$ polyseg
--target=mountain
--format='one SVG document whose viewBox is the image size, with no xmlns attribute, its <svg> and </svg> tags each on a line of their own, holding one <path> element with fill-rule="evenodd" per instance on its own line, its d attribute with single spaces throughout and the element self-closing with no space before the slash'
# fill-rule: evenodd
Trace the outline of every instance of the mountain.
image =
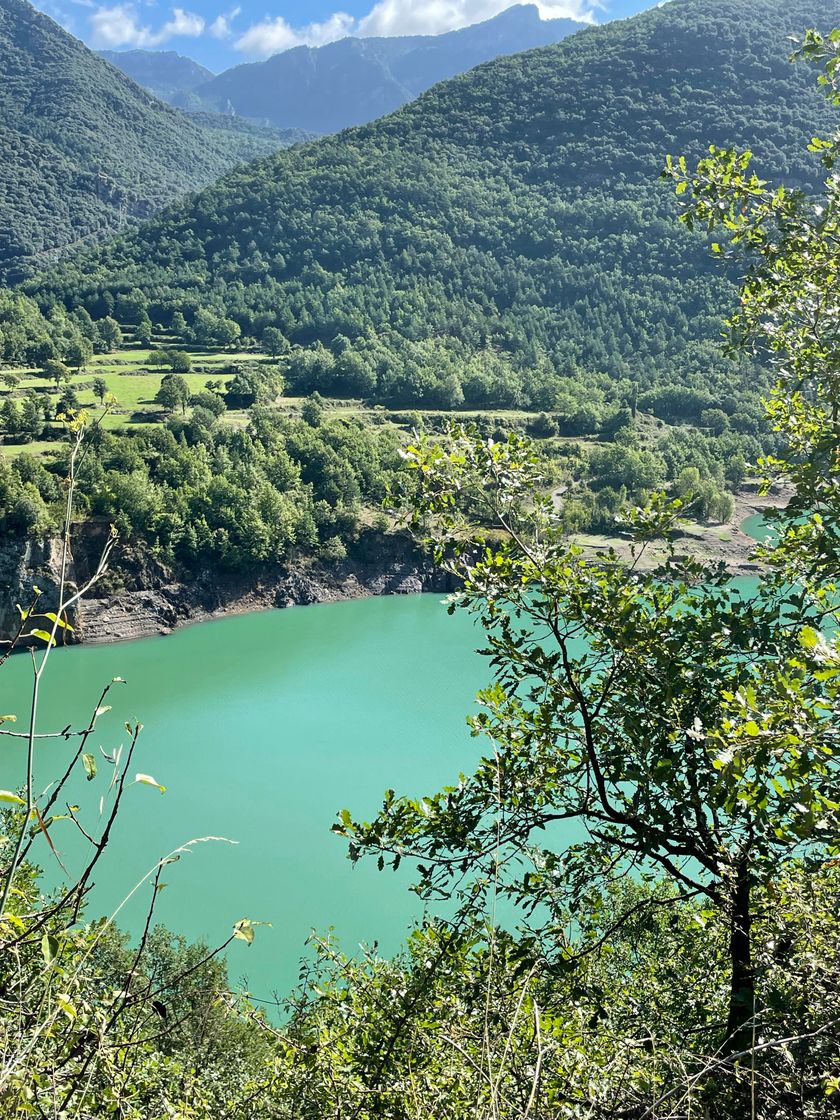
<svg viewBox="0 0 840 1120">
<path fill-rule="evenodd" d="M 209 130 L 156 99 L 29 4 L 26 0 L 0 0 L 0 277 L 20 275 L 31 264 L 72 245 L 120 227 L 128 219 L 146 217 L 177 196 L 207 184 L 236 164 L 280 147 L 277 135 L 227 129 Z"/>
<path fill-rule="evenodd" d="M 568 19 L 542 20 L 536 5 L 514 6 L 489 21 L 442 35 L 376 38 L 347 38 L 318 48 L 298 47 L 273 56 L 266 61 L 237 66 L 177 97 L 175 103 L 187 108 L 203 108 L 242 116 L 283 128 L 298 128 L 322 134 L 365 123 L 393 111 L 442 80 L 464 72 L 481 63 L 497 57 L 560 41 L 585 25 Z"/>
<path fill-rule="evenodd" d="M 178 94 L 187 93 L 199 86 L 212 80 L 214 76 L 210 70 L 192 60 L 173 51 L 154 51 L 146 50 L 112 51 L 103 50 L 98 53 L 110 63 L 159 98 L 171 102 Z"/>
<path fill-rule="evenodd" d="M 368 396 L 391 404 L 431 406 L 520 404 L 585 413 L 605 400 L 628 401 L 638 392 L 647 407 L 689 418 L 711 404 L 729 410 L 734 397 L 755 402 L 744 428 L 758 431 L 760 380 L 754 369 L 738 369 L 719 352 L 721 318 L 732 306 L 735 292 L 699 235 L 679 223 L 673 189 L 658 179 L 667 152 L 697 158 L 710 143 L 753 149 L 759 174 L 810 190 L 823 178 L 818 158 L 804 149 L 811 138 L 834 127 L 836 117 L 807 66 L 789 64 L 789 35 L 840 24 L 840 0 L 676 0 L 627 20 L 582 31 L 558 45 L 498 60 L 438 86 L 396 113 L 373 124 L 281 153 L 238 171 L 117 240 L 72 260 L 28 289 L 46 302 L 55 295 L 102 316 L 114 295 L 139 287 L 150 296 L 152 318 L 168 324 L 176 312 L 234 318 L 247 336 L 275 326 L 306 349 L 289 364 L 289 382 L 302 391 Z"/>
</svg>

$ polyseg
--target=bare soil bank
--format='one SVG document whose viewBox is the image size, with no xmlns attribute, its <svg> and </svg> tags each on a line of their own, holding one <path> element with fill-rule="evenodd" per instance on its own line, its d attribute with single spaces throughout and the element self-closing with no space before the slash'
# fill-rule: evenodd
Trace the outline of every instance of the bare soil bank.
<svg viewBox="0 0 840 1120">
<path fill-rule="evenodd" d="M 674 542 L 677 553 L 691 556 L 705 562 L 723 560 L 732 575 L 751 575 L 761 570 L 761 565 L 754 558 L 757 541 L 743 530 L 742 525 L 751 515 L 775 508 L 783 508 L 791 497 L 789 492 L 778 492 L 765 495 L 760 494 L 757 487 L 745 487 L 735 497 L 735 509 L 730 522 L 719 525 L 685 524 Z M 629 558 L 629 543 L 623 540 L 590 534 L 581 534 L 575 539 L 585 550 L 593 552 L 611 546 L 623 557 Z M 642 567 L 649 568 L 657 566 L 664 558 L 664 549 L 649 545 L 642 560 Z"/>
<path fill-rule="evenodd" d="M 75 642 L 102 643 L 166 634 L 180 625 L 256 610 L 331 602 L 377 595 L 447 591 L 453 586 L 449 575 L 435 568 L 406 535 L 363 531 L 344 560 L 330 565 L 311 560 L 245 574 L 204 572 L 187 581 L 178 579 L 149 557 L 125 549 L 119 559 L 119 574 L 124 577 L 124 586 L 91 592 L 72 614 Z M 44 593 L 39 609 L 54 607 L 60 570 L 61 542 L 55 538 L 42 541 L 4 542 L 0 549 L 0 638 L 7 639 L 15 632 L 18 621 L 16 603 L 27 606 L 37 585 Z M 86 526 L 76 541 L 68 578 L 72 585 L 85 581 L 103 545 L 105 527 Z"/>
</svg>

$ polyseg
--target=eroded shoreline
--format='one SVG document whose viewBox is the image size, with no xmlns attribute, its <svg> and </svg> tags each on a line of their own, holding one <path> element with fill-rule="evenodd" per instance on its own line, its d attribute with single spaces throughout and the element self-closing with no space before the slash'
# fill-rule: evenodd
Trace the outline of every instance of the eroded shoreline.
<svg viewBox="0 0 840 1120">
<path fill-rule="evenodd" d="M 126 573 L 135 583 L 101 597 L 90 595 L 73 614 L 74 640 L 86 644 L 105 644 L 168 634 L 186 625 L 263 610 L 328 603 L 385 595 L 449 592 L 456 586 L 453 577 L 435 566 L 406 534 L 364 531 L 343 561 L 331 564 L 310 560 L 243 574 L 205 572 L 190 580 L 171 578 L 163 568 L 151 566 L 133 571 L 129 559 Z M 737 495 L 732 521 L 722 526 L 687 525 L 676 541 L 676 551 L 704 561 L 723 560 L 732 575 L 755 575 L 762 567 L 754 558 L 756 541 L 743 530 L 742 525 L 751 515 L 786 505 L 789 495 L 744 490 Z M 35 585 L 45 590 L 47 599 L 56 585 L 61 541 L 21 542 L 16 553 L 7 546 L 0 558 L 0 581 L 5 595 L 0 614 L 0 636 L 7 638 L 17 623 L 16 603 L 28 603 Z M 588 552 L 613 547 L 619 556 L 629 557 L 629 542 L 604 536 L 581 535 L 574 539 Z M 70 580 L 82 581 L 90 561 L 80 546 Z M 642 566 L 652 568 L 664 559 L 664 549 L 654 545 L 647 548 Z M 95 533 L 88 543 L 88 553 L 96 552 Z"/>
</svg>

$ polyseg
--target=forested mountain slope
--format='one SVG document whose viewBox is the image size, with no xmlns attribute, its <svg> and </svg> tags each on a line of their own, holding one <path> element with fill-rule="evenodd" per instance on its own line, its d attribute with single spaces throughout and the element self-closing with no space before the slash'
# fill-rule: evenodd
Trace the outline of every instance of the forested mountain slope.
<svg viewBox="0 0 840 1120">
<path fill-rule="evenodd" d="M 531 407 L 554 408 L 565 394 L 628 401 L 639 391 L 645 404 L 681 385 L 701 389 L 718 403 L 755 396 L 759 388 L 751 371 L 739 382 L 716 342 L 734 295 L 701 238 L 678 223 L 672 191 L 657 179 L 667 152 L 698 155 L 708 143 L 753 148 L 758 170 L 810 189 L 820 178 L 818 162 L 802 151 L 810 137 L 830 127 L 830 113 L 807 67 L 789 64 L 790 34 L 840 24 L 840 0 L 675 0 L 632 19 L 581 32 L 559 45 L 496 61 L 439 86 L 399 112 L 375 124 L 284 153 L 232 173 L 209 189 L 100 249 L 84 253 L 29 288 L 45 300 L 53 294 L 102 315 L 112 294 L 140 287 L 151 301 L 150 315 L 167 324 L 179 310 L 191 324 L 199 307 L 236 320 L 248 336 L 278 326 L 292 342 L 309 347 L 290 367 L 292 382 L 304 391 L 356 393 L 394 403 L 444 406 L 530 403 Z M 692 401 L 675 399 L 673 412 L 692 420 Z"/>
<path fill-rule="evenodd" d="M 317 48 L 303 46 L 282 52 L 263 62 L 239 65 L 174 100 L 183 107 L 229 112 L 284 128 L 296 127 L 318 133 L 328 133 L 370 121 L 395 110 L 440 81 L 498 57 L 557 42 L 585 26 L 569 19 L 542 20 L 535 5 L 517 5 L 488 21 L 441 35 L 348 38 Z"/>
<path fill-rule="evenodd" d="M 99 52 L 100 56 L 161 99 L 170 101 L 179 94 L 188 92 L 213 79 L 213 72 L 191 59 L 173 51 L 139 50 L 126 51 L 106 50 Z"/>
<path fill-rule="evenodd" d="M 253 132 L 209 131 L 154 98 L 24 0 L 0 0 L 0 277 L 14 274 L 60 249 L 119 227 L 126 218 L 145 217 L 173 198 L 211 182 L 239 162 L 277 149 L 277 137 Z"/>
</svg>

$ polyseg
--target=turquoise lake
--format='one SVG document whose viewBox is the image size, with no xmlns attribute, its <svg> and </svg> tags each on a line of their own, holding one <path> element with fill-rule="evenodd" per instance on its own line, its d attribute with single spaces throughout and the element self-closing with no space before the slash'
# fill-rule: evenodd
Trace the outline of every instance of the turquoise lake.
<svg viewBox="0 0 840 1120">
<path fill-rule="evenodd" d="M 413 796 L 432 793 L 472 769 L 482 747 L 465 726 L 477 690 L 490 680 L 490 666 L 477 652 L 483 633 L 464 612 L 449 617 L 439 595 L 387 597 L 245 615 L 187 627 L 170 636 L 108 646 L 84 646 L 54 651 L 46 677 L 39 730 L 85 725 L 103 685 L 117 675 L 127 682 L 111 691 L 113 710 L 101 718 L 89 747 L 99 755 L 98 775 L 88 784 L 80 774 L 71 792 L 87 820 L 95 823 L 112 771 L 99 754 L 127 742 L 125 721 L 144 723 L 140 748 L 130 772 L 150 775 L 168 788 L 165 794 L 145 784 L 129 787 L 110 851 L 98 872 L 89 912 L 110 914 L 159 859 L 193 839 L 210 836 L 232 839 L 199 844 L 165 871 L 157 919 L 188 938 L 220 944 L 240 917 L 268 923 L 250 947 L 237 941 L 229 952 L 230 977 L 264 1001 L 293 988 L 307 935 L 333 929 L 346 952 L 376 940 L 384 953 L 396 952 L 421 909 L 410 890 L 410 870 L 378 872 L 372 860 L 353 867 L 346 857 L 346 844 L 329 830 L 341 807 L 370 820 L 388 787 Z M 0 672 L 0 711 L 17 713 L 25 730 L 31 670 L 27 656 L 15 656 Z M 73 745 L 48 741 L 37 746 L 36 788 L 42 789 L 63 770 Z M 14 789 L 23 783 L 24 747 L 7 738 L 0 757 L 0 787 Z M 81 854 L 73 823 L 56 823 L 50 833 L 71 873 Z M 151 892 L 147 883 L 118 914 L 118 925 L 136 933 L 142 926 Z M 43 842 L 37 855 L 54 883 L 62 874 Z M 734 580 L 743 595 L 755 593 L 755 579 Z"/>
<path fill-rule="evenodd" d="M 160 921 L 188 937 L 220 943 L 240 917 L 269 922 L 250 947 L 237 941 L 229 952 L 230 974 L 261 998 L 291 990 L 309 931 L 334 929 L 346 951 L 377 939 L 384 952 L 396 952 L 420 907 L 408 888 L 411 873 L 378 872 L 372 860 L 354 868 L 346 858 L 346 844 L 329 829 L 343 806 L 370 819 L 387 787 L 413 795 L 432 793 L 472 766 L 480 750 L 465 724 L 477 690 L 489 680 L 489 666 L 476 652 L 482 633 L 465 614 L 448 615 L 439 595 L 371 599 L 239 616 L 185 628 L 170 637 L 54 651 L 45 679 L 39 731 L 86 723 L 102 685 L 116 675 L 127 680 L 110 694 L 113 710 L 100 719 L 91 747 L 108 751 L 127 741 L 125 720 L 143 722 L 144 728 L 133 771 L 148 774 L 167 787 L 165 795 L 146 785 L 131 786 L 110 851 L 98 873 L 90 913 L 111 913 L 158 859 L 191 839 L 213 835 L 237 841 L 200 844 L 165 871 L 157 912 Z M 0 672 L 0 711 L 18 713 L 23 730 L 31 672 L 28 657 L 16 656 Z M 98 818 L 100 794 L 106 792 L 112 770 L 100 757 L 97 778 L 76 783 L 72 795 L 91 821 Z M 70 743 L 37 747 L 36 788 L 44 788 L 73 751 Z M 0 769 L 4 789 L 22 783 L 24 746 L 5 740 Z M 79 854 L 71 821 L 55 824 L 51 833 L 70 871 Z M 129 930 L 141 926 L 150 897 L 147 886 L 121 912 L 118 923 Z M 56 882 L 61 873 L 43 845 L 38 856 Z"/>
</svg>

